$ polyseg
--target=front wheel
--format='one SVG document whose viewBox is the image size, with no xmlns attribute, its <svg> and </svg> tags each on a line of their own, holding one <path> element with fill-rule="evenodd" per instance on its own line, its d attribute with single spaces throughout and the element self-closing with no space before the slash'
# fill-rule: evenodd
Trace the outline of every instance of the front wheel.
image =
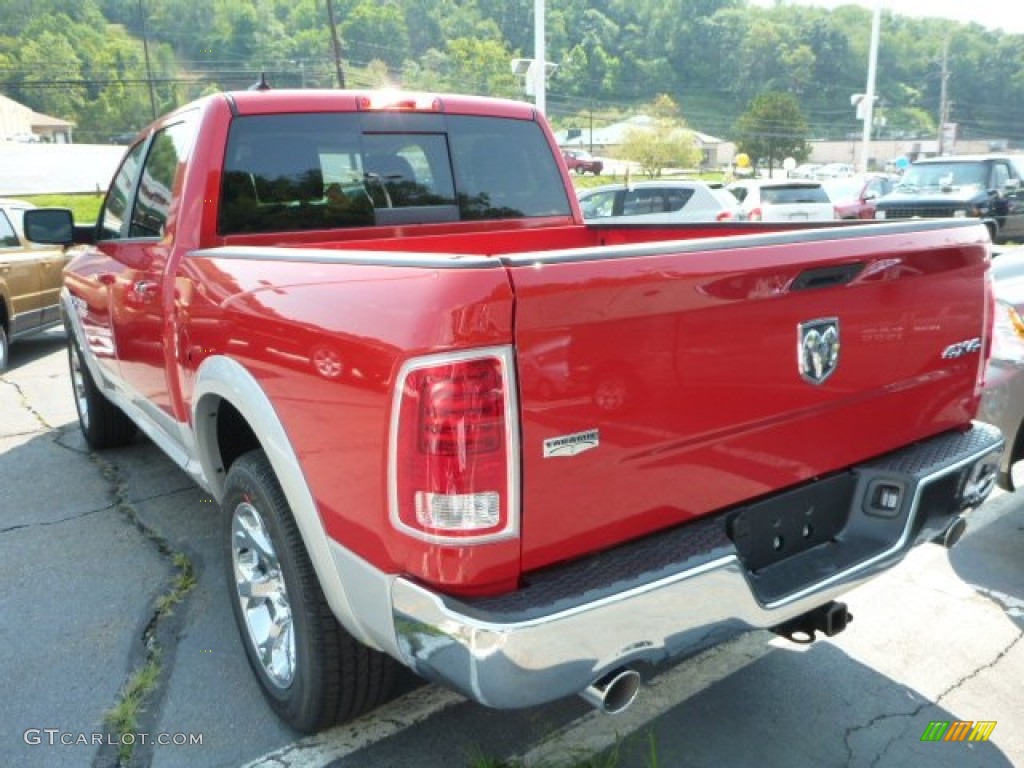
<svg viewBox="0 0 1024 768">
<path fill-rule="evenodd" d="M 124 446 L 131 442 L 135 436 L 137 429 L 134 423 L 116 406 L 107 399 L 100 390 L 86 365 L 81 351 L 75 342 L 73 334 L 69 329 L 68 336 L 68 345 L 69 367 L 80 427 L 87 444 L 92 448 L 97 450 Z"/>
<path fill-rule="evenodd" d="M 0 324 L 0 374 L 7 368 L 9 351 L 9 342 L 6 330 L 2 324 Z"/>
<path fill-rule="evenodd" d="M 390 690 L 396 663 L 386 655 L 361 645 L 338 624 L 328 605 L 287 502 L 265 454 L 258 450 L 243 455 L 232 465 L 226 479 L 224 506 L 229 551 L 226 564 L 233 609 L 249 662 L 272 709 L 290 726 L 302 732 L 312 732 L 351 719 L 381 703 Z"/>
</svg>

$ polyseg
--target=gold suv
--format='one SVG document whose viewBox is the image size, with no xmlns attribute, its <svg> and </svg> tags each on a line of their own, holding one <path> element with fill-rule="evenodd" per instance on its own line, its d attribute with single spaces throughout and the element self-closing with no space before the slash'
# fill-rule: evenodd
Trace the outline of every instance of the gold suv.
<svg viewBox="0 0 1024 768">
<path fill-rule="evenodd" d="M 6 368 L 8 361 L 8 349 L 10 342 L 60 324 L 59 295 L 62 284 L 62 272 L 67 258 L 63 249 L 29 243 L 24 237 L 22 223 L 24 211 L 34 207 L 31 203 L 18 200 L 0 199 L 0 372 Z"/>
</svg>

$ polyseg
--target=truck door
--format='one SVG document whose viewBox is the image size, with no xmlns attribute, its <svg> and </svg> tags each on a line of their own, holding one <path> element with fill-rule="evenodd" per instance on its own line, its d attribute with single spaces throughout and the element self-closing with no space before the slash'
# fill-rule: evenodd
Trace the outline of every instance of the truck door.
<svg viewBox="0 0 1024 768">
<path fill-rule="evenodd" d="M 146 142 L 141 142 L 129 150 L 115 175 L 107 194 L 97 222 L 96 243 L 85 247 L 77 257 L 75 272 L 68 277 L 68 287 L 74 299 L 75 317 L 82 333 L 81 341 L 100 366 L 106 379 L 119 384 L 121 380 L 117 346 L 114 333 L 115 317 L 119 314 L 118 303 L 123 292 L 124 252 L 122 245 L 125 229 L 125 223 L 138 177 L 138 173 L 146 146 Z"/>
<path fill-rule="evenodd" d="M 173 357 L 173 337 L 168 321 L 173 305 L 173 282 L 165 283 L 165 270 L 172 245 L 168 227 L 173 189 L 191 143 L 192 127 L 190 122 L 182 121 L 161 128 L 153 136 L 141 168 L 127 219 L 122 226 L 123 236 L 110 246 L 110 252 L 119 266 L 113 321 L 121 375 L 129 395 L 158 420 L 173 416 L 167 376 L 167 360 Z"/>
</svg>

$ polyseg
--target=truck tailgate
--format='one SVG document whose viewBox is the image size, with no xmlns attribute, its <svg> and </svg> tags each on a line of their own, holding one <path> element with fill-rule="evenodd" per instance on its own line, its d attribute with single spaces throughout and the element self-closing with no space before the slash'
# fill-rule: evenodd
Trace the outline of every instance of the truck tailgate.
<svg viewBox="0 0 1024 768">
<path fill-rule="evenodd" d="M 529 570 L 599 549 L 782 489 L 970 421 L 976 410 L 981 362 L 987 342 L 987 301 L 983 274 L 988 268 L 988 241 L 983 227 L 919 224 L 873 226 L 574 250 L 505 258 L 516 292 L 515 332 L 522 418 L 523 568 Z"/>
</svg>

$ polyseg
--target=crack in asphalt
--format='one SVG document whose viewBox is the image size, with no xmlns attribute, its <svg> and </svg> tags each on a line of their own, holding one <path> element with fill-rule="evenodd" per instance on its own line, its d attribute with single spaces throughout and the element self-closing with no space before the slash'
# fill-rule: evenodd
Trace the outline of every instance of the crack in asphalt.
<svg viewBox="0 0 1024 768">
<path fill-rule="evenodd" d="M 21 404 L 35 419 L 40 424 L 44 431 L 54 430 L 54 426 L 48 423 L 44 416 L 32 405 L 25 391 L 19 383 L 11 379 L 4 377 L 0 381 L 14 388 L 19 398 Z M 27 434 L 35 434 L 33 433 L 24 433 Z"/>
<path fill-rule="evenodd" d="M 930 706 L 937 706 L 949 695 L 985 671 L 993 668 L 1024 639 L 1024 631 L 1021 631 L 990 661 L 975 668 L 952 683 L 932 701 L 924 699 L 920 705 L 908 712 L 885 713 L 874 717 L 866 723 L 847 728 L 843 738 L 847 756 L 846 765 L 853 765 L 855 753 L 851 740 L 857 732 L 869 730 L 880 722 L 892 719 L 912 719 L 918 716 Z M 906 727 L 885 743 L 870 763 L 873 768 L 878 765 L 892 746 L 906 734 Z M 908 695 L 920 696 L 915 692 L 907 688 Z"/>
<path fill-rule="evenodd" d="M 183 578 L 192 576 L 194 569 L 190 560 L 182 553 L 175 551 L 168 540 L 144 522 L 139 516 L 135 504 L 192 490 L 192 486 L 165 491 L 145 498 L 133 499 L 129 496 L 127 483 L 115 463 L 90 450 L 88 457 L 96 466 L 102 478 L 107 481 L 113 502 L 110 506 L 124 516 L 146 541 L 153 545 L 172 571 L 172 575 L 165 583 L 143 628 L 141 635 L 141 656 L 131 667 L 121 694 L 134 674 L 148 664 L 157 663 L 160 669 L 156 687 L 142 699 L 142 715 L 154 721 L 165 694 L 180 634 L 169 628 L 163 631 L 176 606 L 183 605 L 191 586 L 182 587 Z M 152 759 L 152 745 L 147 743 L 131 754 L 126 763 L 119 754 L 116 746 L 102 745 L 92 763 L 93 768 L 119 768 L 126 765 L 147 767 Z M 107 741 L 117 740 L 121 734 L 111 733 Z M 57 444 L 70 450 L 76 450 L 62 444 L 57 440 Z M 139 724 L 137 730 L 148 730 Z"/>
<path fill-rule="evenodd" d="M 125 511 L 119 507 L 119 502 L 114 502 L 105 506 L 76 513 L 60 519 L 18 524 L 0 529 L 0 535 L 13 531 L 41 527 L 53 526 L 75 521 L 85 517 L 117 508 L 121 511 Z M 172 496 L 177 494 L 194 491 L 196 486 L 191 485 L 143 497 L 128 500 L 127 504 L 139 504 Z"/>
<path fill-rule="evenodd" d="M 108 504 L 106 506 L 77 513 L 55 520 L 26 523 L 0 528 L 0 535 L 19 530 L 46 527 L 58 525 L 79 520 L 85 517 L 99 513 L 112 510 L 116 504 Z"/>
</svg>

